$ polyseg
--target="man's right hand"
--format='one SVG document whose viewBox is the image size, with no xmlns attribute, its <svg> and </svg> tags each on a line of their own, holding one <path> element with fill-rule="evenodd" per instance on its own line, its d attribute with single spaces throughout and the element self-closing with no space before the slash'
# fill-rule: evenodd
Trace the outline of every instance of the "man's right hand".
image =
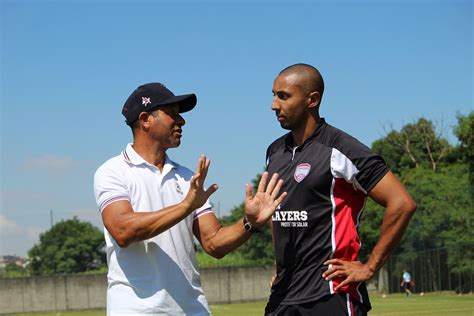
<svg viewBox="0 0 474 316">
<path fill-rule="evenodd" d="M 218 188 L 217 184 L 212 184 L 206 191 L 204 188 L 204 184 L 210 164 L 210 160 L 203 154 L 199 159 L 193 176 L 190 181 L 190 188 L 183 202 L 188 206 L 190 210 L 194 210 L 200 208 Z"/>
</svg>

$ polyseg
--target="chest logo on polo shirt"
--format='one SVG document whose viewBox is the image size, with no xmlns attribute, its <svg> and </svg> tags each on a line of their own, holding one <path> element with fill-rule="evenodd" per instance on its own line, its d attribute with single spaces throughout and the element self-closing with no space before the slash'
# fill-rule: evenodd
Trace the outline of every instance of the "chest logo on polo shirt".
<svg viewBox="0 0 474 316">
<path fill-rule="evenodd" d="M 183 195 L 183 192 L 178 182 L 176 182 L 176 190 L 179 194 Z"/>
<path fill-rule="evenodd" d="M 294 175 L 294 179 L 299 183 L 308 175 L 311 168 L 311 165 L 307 163 L 300 163 L 296 168 Z"/>
</svg>

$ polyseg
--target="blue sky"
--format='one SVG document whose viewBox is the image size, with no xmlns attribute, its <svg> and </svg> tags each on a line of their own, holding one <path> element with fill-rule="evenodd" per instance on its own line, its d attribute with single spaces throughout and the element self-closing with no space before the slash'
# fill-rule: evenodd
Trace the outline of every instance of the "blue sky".
<svg viewBox="0 0 474 316">
<path fill-rule="evenodd" d="M 25 255 L 37 240 L 40 233 L 50 228 L 50 210 L 55 222 L 77 216 L 100 227 L 101 223 L 93 193 L 93 174 L 100 164 L 119 153 L 132 138 L 121 114 L 121 108 L 128 95 L 140 84 L 156 81 L 162 82 L 177 94 L 196 92 L 199 106 L 183 116 L 186 120 L 181 147 L 168 151 L 171 158 L 193 169 L 200 154 L 205 153 L 212 161 L 207 183 L 219 183 L 220 189 L 210 198 L 223 215 L 244 199 L 244 185 L 263 169 L 266 149 L 269 143 L 284 133 L 270 108 L 273 79 L 281 69 L 293 63 L 304 62 L 316 66 L 325 78 L 326 88 L 320 113 L 329 123 L 348 132 L 369 146 L 392 127 L 396 129 L 422 116 L 450 127 L 456 123 L 456 112 L 467 113 L 473 109 L 473 1 L 357 1 L 243 1 L 239 2 L 195 1 L 2 1 L 1 6 L 1 162 L 0 255 L 12 254 Z M 449 130 L 446 136 L 454 143 L 455 139 Z"/>
</svg>

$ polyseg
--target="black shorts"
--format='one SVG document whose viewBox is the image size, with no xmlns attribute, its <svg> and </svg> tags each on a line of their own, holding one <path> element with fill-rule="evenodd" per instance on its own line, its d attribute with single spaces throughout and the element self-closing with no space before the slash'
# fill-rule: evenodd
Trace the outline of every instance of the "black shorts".
<svg viewBox="0 0 474 316">
<path fill-rule="evenodd" d="M 410 289 L 411 285 L 411 282 L 404 282 L 404 286 L 406 289 Z"/>
<path fill-rule="evenodd" d="M 265 309 L 265 316 L 310 316 L 319 315 L 323 316 L 327 315 L 336 316 L 366 316 L 368 311 L 368 307 L 344 293 L 340 294 L 329 295 L 315 301 L 301 304 L 283 305 L 269 302 Z"/>
</svg>

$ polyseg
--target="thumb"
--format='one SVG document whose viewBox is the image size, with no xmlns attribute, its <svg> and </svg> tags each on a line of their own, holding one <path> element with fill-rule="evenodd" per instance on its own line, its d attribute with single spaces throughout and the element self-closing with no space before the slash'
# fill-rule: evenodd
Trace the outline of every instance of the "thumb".
<svg viewBox="0 0 474 316">
<path fill-rule="evenodd" d="M 246 187 L 246 200 L 249 201 L 252 199 L 252 189 L 251 187 L 247 182 Z"/>
<path fill-rule="evenodd" d="M 207 189 L 205 193 L 206 193 L 208 199 L 214 192 L 216 192 L 218 188 L 218 185 L 216 184 L 211 185 L 208 189 Z"/>
</svg>

